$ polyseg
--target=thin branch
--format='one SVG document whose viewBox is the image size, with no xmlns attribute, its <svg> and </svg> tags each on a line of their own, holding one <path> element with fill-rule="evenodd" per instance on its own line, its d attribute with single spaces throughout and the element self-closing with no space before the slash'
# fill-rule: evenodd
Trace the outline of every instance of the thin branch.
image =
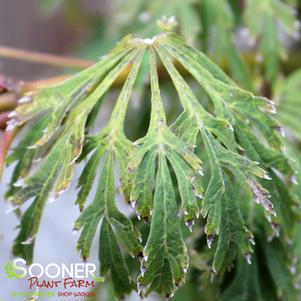
<svg viewBox="0 0 301 301">
<path fill-rule="evenodd" d="M 10 59 L 27 61 L 32 62 L 49 65 L 61 67 L 66 67 L 80 69 L 85 68 L 90 66 L 94 63 L 93 61 L 80 59 L 78 58 L 66 57 L 50 54 L 35 52 L 7 47 L 0 47 L 0 57 Z"/>
</svg>

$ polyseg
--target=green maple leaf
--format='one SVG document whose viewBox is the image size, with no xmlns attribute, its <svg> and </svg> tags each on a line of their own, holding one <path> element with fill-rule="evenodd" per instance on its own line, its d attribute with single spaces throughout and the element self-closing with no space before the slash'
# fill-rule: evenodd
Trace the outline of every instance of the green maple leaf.
<svg viewBox="0 0 301 301">
<path fill-rule="evenodd" d="M 208 261 L 214 273 L 222 275 L 242 253 L 250 263 L 254 249 L 252 245 L 254 225 L 249 215 L 255 205 L 260 219 L 259 226 L 266 235 L 291 235 L 293 224 L 284 220 L 296 220 L 297 214 L 295 197 L 285 198 L 285 177 L 292 177 L 293 171 L 290 162 L 281 151 L 282 141 L 279 132 L 279 124 L 270 114 L 274 109 L 273 102 L 241 89 L 202 53 L 189 46 L 176 34 L 167 31 L 152 39 L 126 38 L 110 53 L 99 62 L 58 85 L 45 88 L 31 96 L 31 101 L 17 108 L 17 120 L 21 124 L 34 117 L 39 120 L 27 133 L 9 158 L 9 162 L 17 161 L 7 196 L 15 207 L 22 206 L 26 201 L 33 200 L 21 219 L 19 232 L 13 247 L 14 255 L 24 257 L 30 263 L 33 259 L 34 243 L 47 201 L 55 199 L 69 187 L 75 165 L 87 159 L 78 183 L 79 191 L 76 202 L 82 212 L 75 223 L 74 229 L 81 232 L 77 247 L 83 259 L 87 259 L 96 233 L 99 228 L 99 258 L 101 275 L 110 274 L 116 294 L 121 297 L 132 291 L 135 280 L 127 256 L 141 259 L 138 292 L 144 296 L 155 290 L 168 298 L 173 295 L 179 285 L 183 284 L 188 266 L 188 254 L 183 232 L 182 221 L 192 231 L 201 214 L 205 219 L 205 231 L 211 251 Z M 150 121 L 146 135 L 134 142 L 129 140 L 125 133 L 125 116 L 135 85 L 140 82 L 139 73 L 142 65 L 143 75 L 149 75 L 150 81 L 151 107 Z M 178 95 L 183 110 L 172 125 L 168 124 L 161 94 L 158 67 L 159 61 L 164 66 Z M 129 72 L 120 92 L 108 122 L 98 133 L 92 135 L 91 124 L 104 100 L 104 96 L 118 76 L 127 70 Z M 124 197 L 125 203 L 136 209 L 137 218 L 150 223 L 149 233 L 144 234 L 146 243 L 142 244 L 141 235 L 132 218 L 121 210 L 116 202 L 116 177 L 120 183 L 120 192 Z M 188 82 L 184 79 L 175 61 L 187 70 L 210 102 L 210 110 L 198 98 Z M 98 185 L 93 200 L 86 205 L 95 181 Z M 236 193 L 237 185 L 246 197 L 242 201 Z M 278 233 L 279 224 L 284 224 L 283 233 Z M 37 159 L 41 160 L 37 167 L 33 166 Z"/>
</svg>

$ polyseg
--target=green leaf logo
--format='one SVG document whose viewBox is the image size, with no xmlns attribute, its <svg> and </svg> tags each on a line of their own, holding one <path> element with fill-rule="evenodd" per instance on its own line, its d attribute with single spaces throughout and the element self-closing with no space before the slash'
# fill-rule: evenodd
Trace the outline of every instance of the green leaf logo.
<svg viewBox="0 0 301 301">
<path fill-rule="evenodd" d="M 23 275 L 20 275 L 16 273 L 11 263 L 10 264 L 9 260 L 5 266 L 5 272 L 7 276 L 7 278 L 11 279 L 14 278 L 20 279 L 24 277 Z"/>
<path fill-rule="evenodd" d="M 106 280 L 104 279 L 106 278 L 98 276 L 94 275 L 93 278 L 96 283 L 102 283 Z"/>
</svg>

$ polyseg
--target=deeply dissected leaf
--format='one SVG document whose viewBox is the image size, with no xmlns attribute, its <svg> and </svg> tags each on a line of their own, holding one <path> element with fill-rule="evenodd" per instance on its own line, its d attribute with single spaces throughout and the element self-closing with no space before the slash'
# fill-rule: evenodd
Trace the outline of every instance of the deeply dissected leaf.
<svg viewBox="0 0 301 301">
<path fill-rule="evenodd" d="M 147 285 L 147 292 L 156 291 L 163 293 L 166 297 L 170 297 L 176 287 L 183 282 L 184 276 L 188 266 L 188 260 L 186 248 L 182 235 L 180 225 L 180 220 L 177 216 L 177 205 L 171 179 L 169 173 L 166 160 L 162 154 L 159 155 L 157 182 L 154 198 L 154 209 L 149 237 L 144 250 L 144 257 L 141 264 L 142 274 L 138 281 L 138 287 L 141 291 Z"/>
<path fill-rule="evenodd" d="M 138 240 L 140 235 L 134 227 L 129 219 L 119 212 L 115 204 L 114 174 L 113 155 L 110 151 L 104 159 L 105 161 L 99 181 L 97 191 L 94 200 L 91 205 L 87 207 L 76 222 L 74 229 L 77 230 L 83 228 L 78 244 L 77 249 L 81 252 L 81 256 L 86 260 L 89 255 L 92 241 L 95 235 L 99 223 L 101 223 L 100 238 L 99 258 L 101 263 L 101 273 L 104 274 L 110 270 L 115 290 L 117 294 L 121 296 L 131 291 L 131 284 L 128 269 L 125 262 L 124 257 L 120 249 L 120 244 L 133 256 L 137 256 L 143 252 Z"/>
<path fill-rule="evenodd" d="M 210 248 L 215 235 L 219 234 L 218 244 L 213 263 L 213 269 L 215 273 L 228 267 L 229 261 L 225 266 L 224 262 L 227 258 L 231 258 L 231 254 L 226 255 L 229 250 L 234 251 L 228 246 L 232 243 L 238 247 L 245 256 L 250 257 L 252 250 L 250 240 L 253 236 L 246 227 L 244 223 L 230 182 L 225 170 L 221 167 L 227 168 L 239 177 L 244 177 L 244 174 L 240 172 L 235 173 L 236 168 L 237 171 L 242 169 L 249 170 L 249 174 L 256 173 L 254 174 L 263 172 L 251 161 L 241 158 L 237 155 L 229 153 L 228 157 L 232 157 L 233 162 L 228 165 L 227 155 L 219 152 L 226 152 L 218 147 L 213 138 L 205 132 L 202 132 L 204 143 L 209 159 L 211 171 L 211 178 L 207 188 L 202 209 L 202 214 L 207 217 L 207 222 L 205 230 L 208 244 Z M 237 179 L 238 182 L 243 179 Z"/>
<path fill-rule="evenodd" d="M 289 161 L 281 151 L 282 139 L 279 134 L 279 123 L 268 113 L 274 113 L 274 102 L 241 89 L 222 71 L 203 54 L 188 45 L 165 24 L 167 31 L 151 39 L 125 38 L 111 53 L 96 64 L 56 86 L 45 88 L 24 100 L 11 123 L 21 124 L 34 117 L 38 119 L 12 153 L 9 162 L 18 161 L 7 194 L 15 208 L 32 199 L 32 203 L 22 216 L 19 233 L 14 245 L 14 254 L 25 258 L 30 262 L 33 258 L 33 245 L 46 203 L 54 200 L 70 186 L 75 164 L 81 162 L 85 165 L 78 182 L 79 191 L 76 201 L 82 211 L 73 228 L 81 231 L 77 247 L 83 259 L 89 258 L 92 243 L 98 228 L 100 228 L 99 247 L 100 270 L 102 274 L 110 273 L 116 293 L 120 298 L 133 289 L 132 270 L 126 263 L 127 255 L 141 257 L 141 270 L 138 279 L 138 291 L 143 296 L 156 291 L 168 297 L 172 296 L 178 286 L 184 283 L 188 264 L 188 253 L 184 238 L 183 221 L 191 232 L 200 214 L 206 219 L 204 229 L 209 247 L 208 264 L 212 264 L 212 271 L 219 275 L 225 274 L 237 257 L 244 255 L 249 264 L 254 251 L 252 231 L 260 227 L 267 238 L 288 239 L 292 234 L 294 222 L 298 217 L 296 196 L 287 194 L 284 182 L 294 173 Z M 125 134 L 125 115 L 136 85 L 142 88 L 138 72 L 142 67 L 144 76 L 149 73 L 150 83 L 151 107 L 149 127 L 145 135 L 132 143 Z M 169 125 L 161 94 L 158 66 L 159 62 L 165 67 L 178 96 L 183 110 L 173 123 Z M 103 97 L 121 74 L 127 75 L 107 124 L 95 135 L 91 130 L 91 125 L 102 108 Z M 122 212 L 116 202 L 115 178 L 119 178 L 120 190 L 126 203 L 136 210 L 137 217 L 150 224 L 148 233 L 142 233 L 147 243 L 143 247 L 140 242 L 141 235 L 134 225 L 133 218 Z M 197 86 L 202 89 L 209 102 L 209 107 L 196 94 L 191 84 L 186 81 L 180 71 L 179 64 L 191 74 Z M 95 182 L 97 187 L 93 201 L 86 205 Z M 259 213 L 254 219 L 253 210 Z"/>
</svg>

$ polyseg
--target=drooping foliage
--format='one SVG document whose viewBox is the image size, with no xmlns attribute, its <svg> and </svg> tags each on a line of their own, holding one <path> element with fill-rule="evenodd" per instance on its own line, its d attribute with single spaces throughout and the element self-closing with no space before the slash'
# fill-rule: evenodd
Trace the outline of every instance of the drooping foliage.
<svg viewBox="0 0 301 301">
<path fill-rule="evenodd" d="M 259 286 L 262 271 L 266 271 L 264 282 L 275 286 L 274 301 L 283 293 L 292 301 L 296 292 L 289 277 L 284 281 L 278 280 L 289 272 L 286 261 L 281 257 L 280 248 L 287 248 L 286 242 L 291 238 L 295 221 L 299 218 L 298 199 L 286 188 L 294 173 L 288 158 L 282 152 L 281 127 L 273 116 L 275 109 L 273 101 L 253 94 L 240 88 L 204 54 L 189 46 L 175 33 L 168 30 L 148 40 L 127 36 L 106 56 L 89 68 L 54 86 L 43 88 L 31 95 L 26 96 L 11 118 L 10 125 L 20 126 L 31 119 L 35 120 L 9 157 L 8 162 L 16 164 L 7 195 L 15 209 L 30 201 L 21 219 L 19 232 L 13 247 L 14 255 L 23 257 L 30 263 L 33 259 L 33 251 L 41 220 L 48 201 L 53 201 L 69 187 L 77 163 L 86 162 L 78 182 L 79 192 L 75 202 L 81 211 L 73 230 L 81 231 L 77 247 L 83 259 L 88 260 L 93 239 L 99 229 L 99 258 L 101 275 L 110 274 L 116 294 L 121 297 L 133 290 L 133 269 L 127 264 L 129 254 L 140 260 L 140 271 L 137 281 L 137 290 L 142 297 L 155 290 L 169 298 L 184 281 L 191 257 L 192 264 L 202 258 L 206 262 L 204 271 L 220 278 L 237 262 L 233 279 L 221 293 L 225 301 L 245 286 L 253 288 L 259 300 L 265 300 L 270 292 Z M 125 135 L 127 110 L 140 76 L 147 76 L 151 105 L 150 120 L 146 134 L 133 142 Z M 118 96 L 109 120 L 96 135 L 91 130 L 90 125 L 105 99 L 104 95 L 121 74 L 127 72 L 127 76 Z M 182 111 L 171 124 L 168 120 L 160 87 L 159 68 L 164 69 L 180 102 Z M 120 183 L 120 192 L 129 206 L 135 209 L 137 218 L 150 224 L 147 232 L 142 229 L 141 222 L 121 211 L 116 201 L 116 184 L 118 178 Z M 197 229 L 205 234 L 196 236 L 192 247 L 186 228 L 193 232 Z M 258 265 L 260 255 L 268 261 L 264 267 Z M 194 91 L 200 88 L 204 96 L 201 100 Z M 246 298 L 236 300 L 254 300 L 252 290 Z M 183 77 L 183 69 L 190 75 L 189 80 Z M 97 189 L 93 197 L 90 192 L 95 184 Z M 242 274 L 251 276 L 243 278 L 244 284 L 240 283 Z M 93 201 L 87 203 L 90 195 Z M 252 268 L 247 264 L 253 262 Z"/>
</svg>

